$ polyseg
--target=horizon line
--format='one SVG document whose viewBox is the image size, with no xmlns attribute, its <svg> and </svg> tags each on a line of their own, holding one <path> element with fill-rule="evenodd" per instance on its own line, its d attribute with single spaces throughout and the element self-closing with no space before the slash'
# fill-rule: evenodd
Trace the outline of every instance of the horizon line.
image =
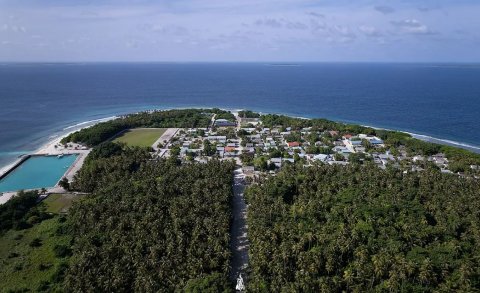
<svg viewBox="0 0 480 293">
<path fill-rule="evenodd" d="M 122 64 L 120 63 L 129 64 L 264 64 L 285 65 L 308 64 L 459 64 L 480 65 L 480 61 L 0 61 L 0 64 Z"/>
</svg>

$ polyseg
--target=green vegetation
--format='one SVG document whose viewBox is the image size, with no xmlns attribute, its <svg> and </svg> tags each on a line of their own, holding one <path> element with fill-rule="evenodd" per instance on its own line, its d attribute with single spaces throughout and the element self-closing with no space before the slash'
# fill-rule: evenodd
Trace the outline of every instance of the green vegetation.
<svg viewBox="0 0 480 293">
<path fill-rule="evenodd" d="M 224 129 L 220 129 L 217 131 L 217 135 L 222 136 L 226 136 L 228 140 L 229 139 L 233 139 L 236 138 L 236 133 L 234 128 L 222 128 Z"/>
<path fill-rule="evenodd" d="M 480 290 L 480 240 L 478 214 L 480 207 L 480 181 L 442 174 L 433 169 L 407 174 L 388 168 L 384 171 L 370 164 L 343 167 L 323 165 L 306 168 L 285 167 L 276 177 L 269 178 L 264 184 L 250 187 L 246 193 L 250 205 L 248 216 L 251 273 L 249 285 L 252 291 L 277 292 L 433 292 L 472 292 Z"/>
<path fill-rule="evenodd" d="M 141 128 L 139 129 L 131 129 L 126 131 L 114 140 L 116 142 L 124 143 L 129 146 L 148 147 L 152 147 L 156 140 L 160 138 L 167 129 L 161 128 Z"/>
<path fill-rule="evenodd" d="M 222 293 L 233 292 L 232 285 L 226 280 L 222 274 L 218 273 L 213 274 L 209 275 L 199 278 L 190 280 L 184 288 L 184 292 L 189 293 Z"/>
<path fill-rule="evenodd" d="M 205 113 L 209 110 L 195 109 L 188 109 L 184 110 L 175 110 L 148 112 L 127 115 L 117 119 L 97 124 L 91 127 L 80 130 L 62 139 L 62 143 L 74 142 L 83 143 L 89 146 L 95 146 L 115 136 L 120 132 L 128 129 L 144 127 L 145 128 L 173 128 L 206 127 L 210 124 L 211 114 Z"/>
<path fill-rule="evenodd" d="M 260 118 L 260 114 L 258 113 L 253 112 L 249 110 L 244 110 L 246 111 L 240 111 L 238 112 L 238 116 L 242 118 Z"/>
<path fill-rule="evenodd" d="M 375 135 L 384 140 L 385 144 L 390 147 L 396 147 L 403 146 L 411 156 L 416 154 L 430 156 L 439 153 L 444 153 L 449 160 L 453 163 L 454 171 L 470 173 L 471 171 L 470 165 L 480 165 L 480 155 L 460 148 L 442 145 L 424 141 L 412 137 L 408 134 L 403 132 L 375 129 L 358 125 L 348 124 L 322 119 L 304 119 L 296 118 L 280 115 L 275 115 L 269 114 L 261 116 L 261 120 L 266 127 L 273 127 L 278 126 L 283 128 L 288 127 L 292 127 L 293 133 L 286 137 L 287 141 L 297 141 L 299 137 L 295 130 L 297 131 L 307 127 L 312 127 L 313 130 L 320 131 L 327 131 L 332 130 L 337 131 L 341 134 L 356 133 L 361 133 L 371 135 Z M 313 152 L 315 150 L 311 149 L 309 151 Z M 367 150 L 370 148 L 367 144 Z"/>
<path fill-rule="evenodd" d="M 170 292 L 184 289 L 186 285 L 194 292 L 207 290 L 210 285 L 213 292 L 220 287 L 226 288 L 228 274 L 231 254 L 229 249 L 230 207 L 233 164 L 214 161 L 204 164 L 177 165 L 175 160 L 153 161 L 145 149 L 125 147 L 121 153 L 96 151 L 105 155 L 87 161 L 73 184 L 75 188 L 92 193 L 77 203 L 69 210 L 68 221 L 71 225 L 74 241 L 72 261 L 66 277 L 65 288 L 69 291 Z M 107 144 L 98 147 L 111 149 Z"/>
<path fill-rule="evenodd" d="M 72 205 L 74 201 L 78 200 L 82 197 L 81 195 L 61 194 L 50 194 L 46 199 L 42 200 L 46 207 L 46 211 L 50 213 L 56 213 L 54 214 L 64 213 L 68 211 L 68 210 Z"/>
<path fill-rule="evenodd" d="M 37 191 L 27 192 L 20 191 L 17 196 L 12 198 L 4 204 L 0 206 L 0 235 L 10 229 L 14 229 L 19 230 L 29 228 L 45 219 L 49 218 L 49 215 L 45 212 L 45 208 L 41 205 L 37 205 L 39 195 Z"/>
<path fill-rule="evenodd" d="M 71 237 L 58 232 L 62 224 L 59 222 L 60 218 L 56 217 L 37 224 L 30 228 L 21 231 L 11 230 L 4 234 L 0 239 L 0 269 L 1 291 L 4 292 L 12 291 L 29 290 L 33 292 L 46 291 L 53 291 L 54 288 L 60 288 L 62 279 L 62 275 L 65 270 L 68 263 L 68 250 L 59 255 L 54 252 L 64 247 L 69 247 Z"/>
<path fill-rule="evenodd" d="M 210 111 L 216 115 L 215 119 L 224 119 L 228 120 L 232 122 L 235 122 L 236 119 L 234 115 L 229 111 L 221 110 L 217 108 L 215 108 Z"/>
<path fill-rule="evenodd" d="M 71 238 L 65 231 L 64 218 L 57 216 L 53 217 L 47 214 L 44 203 L 37 204 L 38 193 L 34 192 L 21 193 L 0 207 L 0 212 L 2 227 L 0 242 L 0 276 L 2 292 L 15 291 L 54 291 L 60 288 L 68 262 L 70 242 Z"/>
<path fill-rule="evenodd" d="M 233 285 L 228 280 L 231 259 L 230 244 L 231 203 L 234 163 L 211 160 L 205 164 L 191 163 L 180 165 L 180 146 L 171 147 L 171 158 L 155 160 L 144 146 L 150 146 L 161 135 L 155 127 L 207 127 L 211 122 L 211 113 L 229 120 L 231 113 L 217 109 L 207 110 L 174 110 L 130 115 L 76 132 L 63 141 L 82 142 L 94 147 L 72 182 L 64 181 L 67 189 L 89 193 L 78 200 L 78 196 L 54 193 L 38 204 L 39 192 L 23 192 L 0 207 L 0 291 L 135 292 L 232 292 Z M 250 249 L 250 273 L 247 284 L 251 292 L 480 292 L 480 180 L 441 174 L 433 163 L 424 163 L 422 172 L 405 173 L 390 166 L 382 171 L 371 162 L 372 158 L 364 154 L 350 154 L 348 167 L 317 164 L 305 169 L 298 153 L 290 154 L 284 147 L 264 153 L 257 148 L 258 157 L 243 153 L 240 158 L 244 164 L 266 172 L 277 169 L 270 158 L 294 158 L 296 163 L 283 162 L 281 172 L 247 188 Z M 420 141 L 405 133 L 379 130 L 320 119 L 307 120 L 274 115 L 260 117 L 268 127 L 293 128 L 286 141 L 309 142 L 308 154 L 332 154 L 333 140 L 348 133 L 374 134 L 384 140 L 391 151 L 428 155 L 444 152 L 450 160 L 449 167 L 455 171 L 469 173 L 471 163 L 480 165 L 480 155 L 459 149 Z M 301 136 L 300 130 L 305 127 L 318 131 L 336 130 L 338 134 Z M 216 144 L 203 141 L 204 154 L 216 154 Z M 119 132 L 136 127 L 150 128 L 130 130 L 115 142 L 108 140 Z M 234 128 L 220 130 L 217 134 L 232 138 L 236 136 Z M 345 160 L 341 154 L 335 154 L 336 160 Z M 191 148 L 201 147 L 195 141 Z M 255 115 L 246 111 L 245 116 Z"/>
<path fill-rule="evenodd" d="M 455 147 L 443 145 L 422 141 L 411 137 L 406 134 L 395 132 L 377 131 L 377 135 L 383 139 L 384 139 L 386 144 L 396 147 L 400 146 L 404 146 L 411 155 L 418 154 L 429 156 L 439 153 L 444 153 L 446 157 L 450 160 L 450 167 L 453 172 L 463 172 L 468 173 L 472 172 L 470 165 L 480 165 L 480 154 L 474 153 L 470 151 Z"/>
<path fill-rule="evenodd" d="M 348 132 L 360 133 L 364 133 L 369 134 L 373 129 L 366 127 L 355 125 L 345 124 L 324 119 L 307 119 L 295 118 L 282 115 L 268 114 L 266 115 L 262 115 L 261 118 L 262 123 L 267 127 L 273 127 L 277 126 L 284 127 L 290 127 L 294 130 L 299 130 L 306 127 L 312 127 L 319 131 L 326 130 L 336 130 L 347 133 Z"/>
</svg>

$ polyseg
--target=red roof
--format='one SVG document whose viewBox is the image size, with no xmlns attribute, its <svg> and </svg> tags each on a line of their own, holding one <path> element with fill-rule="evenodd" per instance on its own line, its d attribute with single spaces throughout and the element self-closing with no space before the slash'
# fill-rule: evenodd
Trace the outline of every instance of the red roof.
<svg viewBox="0 0 480 293">
<path fill-rule="evenodd" d="M 331 136 L 335 136 L 339 134 L 338 133 L 337 131 L 329 131 L 329 132 Z"/>
<path fill-rule="evenodd" d="M 233 147 L 227 147 L 229 146 L 225 147 L 224 151 L 225 149 L 225 152 L 234 152 L 235 150 L 235 148 Z"/>
<path fill-rule="evenodd" d="M 351 134 L 345 134 L 344 137 L 345 139 L 349 139 L 353 137 Z"/>
<path fill-rule="evenodd" d="M 300 146 L 300 143 L 298 142 L 289 142 L 286 144 L 290 147 L 296 147 Z"/>
</svg>

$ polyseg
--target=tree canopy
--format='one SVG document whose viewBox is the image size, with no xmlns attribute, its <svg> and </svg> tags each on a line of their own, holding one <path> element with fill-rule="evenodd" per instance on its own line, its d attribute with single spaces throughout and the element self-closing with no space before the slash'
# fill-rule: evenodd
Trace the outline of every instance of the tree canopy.
<svg viewBox="0 0 480 293">
<path fill-rule="evenodd" d="M 251 273 L 249 286 L 252 291 L 279 292 L 340 292 L 344 291 L 363 292 L 398 291 L 409 292 L 455 291 L 470 292 L 480 290 L 480 236 L 479 231 L 480 183 L 476 180 L 443 174 L 433 169 L 428 169 L 423 172 L 405 174 L 392 168 L 384 171 L 370 164 L 344 167 L 320 165 L 308 168 L 287 167 L 275 177 L 271 177 L 261 185 L 254 185 L 246 191 L 249 204 L 248 217 Z"/>
<path fill-rule="evenodd" d="M 74 241 L 71 265 L 67 272 L 65 284 L 67 291 L 86 292 L 90 291 L 125 292 L 170 292 L 184 289 L 187 284 L 191 292 L 198 292 L 193 288 L 229 288 L 228 275 L 230 264 L 229 236 L 231 212 L 230 206 L 233 164 L 214 161 L 204 164 L 192 164 L 178 165 L 172 160 L 152 161 L 144 149 L 126 147 L 122 152 L 89 160 L 81 170 L 73 184 L 73 188 L 93 193 L 71 207 L 68 217 Z"/>
</svg>

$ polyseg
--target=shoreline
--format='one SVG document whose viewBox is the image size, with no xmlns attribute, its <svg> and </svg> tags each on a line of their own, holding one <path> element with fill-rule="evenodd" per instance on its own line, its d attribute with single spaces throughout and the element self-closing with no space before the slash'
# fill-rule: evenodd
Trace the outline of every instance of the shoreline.
<svg viewBox="0 0 480 293">
<path fill-rule="evenodd" d="M 36 155 L 47 155 L 54 152 L 53 150 L 55 145 L 56 145 L 65 137 L 79 130 L 93 126 L 99 123 L 104 122 L 118 118 L 118 116 L 111 116 L 104 118 L 98 119 L 85 121 L 63 128 L 61 132 L 54 133 L 49 136 L 50 140 L 43 144 L 35 150 L 21 155 L 11 162 L 3 166 L 0 166 L 0 176 L 2 176 L 6 173 L 17 167 L 20 162 L 27 156 Z M 67 133 L 63 131 L 68 130 Z"/>
<path fill-rule="evenodd" d="M 124 114 L 118 114 L 116 115 L 107 117 L 84 121 L 71 125 L 65 127 L 59 132 L 51 134 L 48 138 L 52 138 L 32 152 L 28 152 L 20 156 L 3 166 L 0 166 L 0 175 L 1 175 L 7 172 L 21 161 L 24 156 L 35 154 L 48 154 L 56 144 L 58 144 L 62 139 L 70 134 L 85 128 L 93 126 L 99 123 L 106 122 L 118 118 Z M 470 144 L 447 139 L 438 138 L 429 135 L 416 133 L 408 131 L 374 126 L 365 124 L 319 117 L 303 117 L 292 114 L 279 112 L 269 112 L 250 110 L 260 114 L 285 115 L 293 118 L 306 119 L 327 119 L 335 122 L 349 124 L 356 124 L 364 127 L 368 127 L 379 130 L 396 131 L 406 133 L 417 139 L 428 142 L 460 148 L 476 153 L 480 153 L 480 146 Z M 161 111 L 185 109 L 210 109 L 216 107 L 206 106 L 197 107 L 193 106 L 187 107 L 152 108 L 147 110 L 136 111 L 134 110 L 129 114 L 134 114 L 142 112 L 155 111 Z M 217 108 L 234 113 L 248 109 L 234 108 Z"/>
<path fill-rule="evenodd" d="M 283 115 L 289 117 L 308 120 L 313 119 L 326 119 L 334 122 L 347 124 L 358 125 L 371 128 L 377 130 L 395 131 L 405 133 L 410 135 L 414 138 L 427 142 L 435 143 L 437 144 L 455 147 L 476 153 L 480 154 L 480 144 L 479 146 L 467 143 L 431 136 L 427 134 L 421 134 L 409 131 L 375 126 L 364 124 L 360 122 L 351 121 L 347 121 L 339 119 L 334 119 L 318 117 L 307 117 L 297 116 L 293 114 L 283 113 L 277 112 L 275 113 L 271 112 L 253 111 L 262 114 Z M 238 112 L 247 109 L 230 109 L 220 108 L 220 109 L 229 111 L 234 112 L 234 111 Z"/>
</svg>

